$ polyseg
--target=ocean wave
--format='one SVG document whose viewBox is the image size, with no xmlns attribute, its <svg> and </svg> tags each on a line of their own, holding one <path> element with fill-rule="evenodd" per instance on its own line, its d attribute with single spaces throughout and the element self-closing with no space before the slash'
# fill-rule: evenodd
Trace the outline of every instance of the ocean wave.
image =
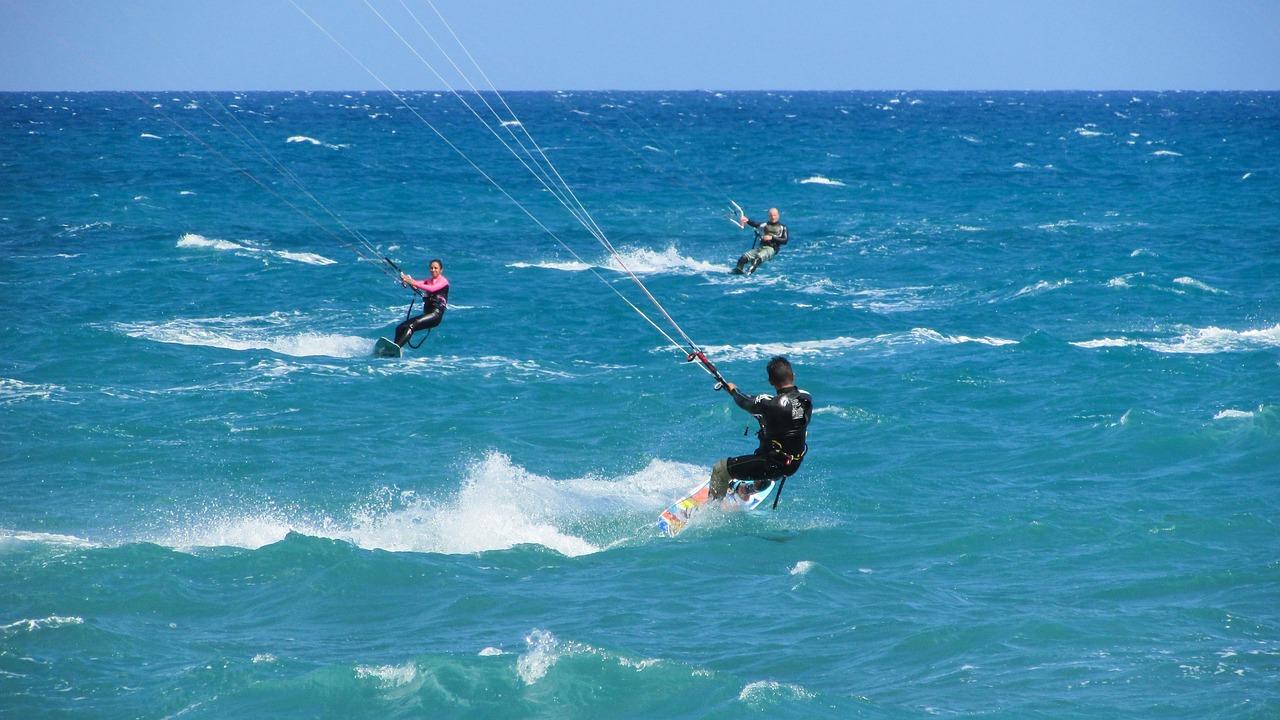
<svg viewBox="0 0 1280 720">
<path fill-rule="evenodd" d="M 58 548 L 64 548 L 85 549 L 102 547 L 98 544 L 72 535 L 49 533 L 0 530 L 0 548 L 7 545 L 28 544 L 43 545 Z"/>
<path fill-rule="evenodd" d="M 810 177 L 799 181 L 799 184 L 814 184 L 844 187 L 845 183 L 837 180 L 833 180 L 822 176 L 812 176 Z"/>
<path fill-rule="evenodd" d="M 6 405 L 31 400 L 47 401 L 54 399 L 55 395 L 65 391 L 64 387 L 52 384 L 40 384 L 30 383 L 10 378 L 0 378 L 0 405 Z"/>
<path fill-rule="evenodd" d="M 177 248 L 191 248 L 210 249 L 222 251 L 236 251 L 254 255 L 266 255 L 297 262 L 319 266 L 335 264 L 337 262 L 316 253 L 305 253 L 273 250 L 254 246 L 247 241 L 243 242 L 236 242 L 219 239 L 210 239 L 198 234 L 190 233 L 183 235 L 177 242 Z"/>
<path fill-rule="evenodd" d="M 1040 294 L 1046 292 L 1056 290 L 1071 284 L 1071 280 L 1066 279 L 1054 282 L 1046 281 L 1039 281 L 1032 285 L 1023 287 L 1014 293 L 1012 297 L 1021 297 Z"/>
<path fill-rule="evenodd" d="M 1227 294 L 1226 291 L 1220 290 L 1193 278 L 1184 276 L 1176 278 L 1172 281 L 1176 284 L 1214 294 Z"/>
<path fill-rule="evenodd" d="M 46 628 L 55 628 L 70 625 L 80 625 L 84 623 L 83 618 L 74 616 L 50 616 L 45 618 L 35 619 L 26 619 L 0 626 L 0 633 L 11 633 L 20 631 L 31 632 Z"/>
<path fill-rule="evenodd" d="M 1162 339 L 1134 338 L 1118 337 L 1072 342 L 1075 346 L 1088 349 L 1098 349 L 1116 347 L 1141 347 L 1158 352 L 1173 354 L 1206 354 L 1240 352 L 1280 347 L 1280 324 L 1269 328 L 1254 330 L 1237 331 L 1213 327 L 1188 329 L 1179 336 Z"/>
<path fill-rule="evenodd" d="M 307 136 L 298 135 L 287 138 L 286 143 L 295 144 L 307 144 L 315 146 L 323 147 L 334 150 L 339 150 L 349 147 L 345 144 L 333 144 L 325 143 L 319 140 Z"/>
<path fill-rule="evenodd" d="M 507 267 L 520 268 L 533 267 L 572 272 L 591 270 L 630 271 L 638 275 L 667 274 L 691 274 L 722 273 L 727 270 L 727 266 L 709 263 L 681 255 L 673 245 L 661 251 L 644 248 L 620 248 L 616 256 L 610 255 L 591 264 L 581 261 L 547 261 L 510 263 Z"/>
<path fill-rule="evenodd" d="M 973 343 L 994 346 L 1018 344 L 1018 340 L 986 336 L 950 335 L 926 328 L 915 328 L 907 332 L 891 333 L 870 337 L 841 337 L 819 340 L 750 344 L 738 346 L 705 346 L 704 350 L 708 356 L 718 361 L 757 361 L 779 355 L 791 357 L 819 356 L 850 349 L 867 348 L 889 348 L 905 345 L 950 345 Z"/>
<path fill-rule="evenodd" d="M 419 672 L 417 667 L 412 661 L 399 666 L 387 665 L 374 666 L 366 665 L 360 665 L 355 668 L 354 672 L 356 679 L 374 679 L 380 689 L 398 688 L 412 685 L 419 677 Z"/>
<path fill-rule="evenodd" d="M 562 641 L 549 631 L 535 628 L 525 637 L 526 649 L 517 659 L 516 670 L 521 681 L 526 685 L 533 685 L 544 679 L 554 666 L 566 658 L 581 656 L 586 656 L 598 661 L 605 661 L 630 670 L 643 670 L 662 662 L 657 659 L 645 659 L 637 660 L 583 643 L 571 641 Z"/>
</svg>

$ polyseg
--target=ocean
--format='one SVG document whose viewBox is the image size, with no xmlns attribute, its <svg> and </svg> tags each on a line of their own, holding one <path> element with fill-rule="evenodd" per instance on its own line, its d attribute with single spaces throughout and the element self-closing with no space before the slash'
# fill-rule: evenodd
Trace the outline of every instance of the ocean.
<svg viewBox="0 0 1280 720">
<path fill-rule="evenodd" d="M 1280 718 L 1280 94 L 1242 92 L 530 92 L 506 94 L 505 128 L 528 130 L 614 247 L 609 252 L 495 138 L 448 92 L 146 93 L 0 93 L 0 716 L 7 718 L 1187 718 Z M 784 354 L 815 401 L 808 456 L 772 512 L 705 512 L 677 539 L 657 536 L 657 514 L 705 478 L 716 459 L 753 450 L 755 425 L 682 350 L 676 326 L 746 393 L 768 392 L 764 364 Z M 379 257 L 421 278 L 438 257 L 452 286 L 444 323 L 398 361 L 372 357 L 373 343 L 405 317 L 410 298 Z M 755 220 L 777 207 L 792 239 L 778 257 L 747 278 L 727 273 L 754 238 L 725 219 L 735 201 Z"/>
</svg>

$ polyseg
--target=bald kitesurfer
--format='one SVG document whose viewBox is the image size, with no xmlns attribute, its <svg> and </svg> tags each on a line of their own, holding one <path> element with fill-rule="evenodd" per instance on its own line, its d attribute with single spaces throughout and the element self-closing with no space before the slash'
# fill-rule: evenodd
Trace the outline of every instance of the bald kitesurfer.
<svg viewBox="0 0 1280 720">
<path fill-rule="evenodd" d="M 752 493 L 765 489 L 771 481 L 791 476 L 798 470 L 807 450 L 807 427 L 812 415 L 812 400 L 808 392 L 795 388 L 793 367 L 785 357 L 778 356 L 771 359 L 767 366 L 768 382 L 776 391 L 776 395 L 763 394 L 752 396 L 739 392 L 735 384 L 727 382 L 723 384 L 738 406 L 755 416 L 760 421 L 759 446 L 753 454 L 727 458 L 716 462 L 712 470 L 710 487 L 712 499 L 725 497 L 731 480 L 751 480 L 755 483 L 739 483 L 736 490 L 744 499 Z"/>
<path fill-rule="evenodd" d="M 398 346 L 403 347 L 415 332 L 426 329 L 428 330 L 439 325 L 446 309 L 450 282 L 442 275 L 442 262 L 438 259 L 431 259 L 429 267 L 431 278 L 427 280 L 416 280 L 406 273 L 401 272 L 400 277 L 402 284 L 414 287 L 424 292 L 423 305 L 423 314 L 404 320 L 397 328 L 393 342 Z"/>
<path fill-rule="evenodd" d="M 762 264 L 773 258 L 788 241 L 788 231 L 786 226 L 780 222 L 780 214 L 776 207 L 768 210 L 768 222 L 751 221 L 743 214 L 739 220 L 740 227 L 753 226 L 760 240 L 758 247 L 754 247 L 740 257 L 733 272 L 737 274 L 752 274 Z"/>
</svg>

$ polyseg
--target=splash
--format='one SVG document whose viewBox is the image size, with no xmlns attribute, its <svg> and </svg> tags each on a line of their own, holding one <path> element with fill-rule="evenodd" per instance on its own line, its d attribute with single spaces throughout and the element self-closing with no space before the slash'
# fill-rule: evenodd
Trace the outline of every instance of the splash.
<svg viewBox="0 0 1280 720">
<path fill-rule="evenodd" d="M 221 348 L 231 350 L 267 350 L 295 357 L 327 356 L 332 357 L 354 357 L 372 355 L 372 341 L 364 337 L 310 332 L 289 332 L 290 328 L 308 324 L 298 313 L 277 313 L 264 316 L 182 319 L 154 322 L 115 324 L 115 329 L 131 337 L 172 344 Z"/>
<path fill-rule="evenodd" d="M 617 257 L 610 255 L 591 264 L 578 261 L 561 261 L 521 262 L 511 263 L 508 267 L 519 268 L 533 267 L 570 272 L 580 272 L 594 269 L 622 272 L 624 267 L 637 275 L 722 273 L 726 268 L 722 266 L 697 260 L 683 256 L 672 246 L 660 251 L 646 248 L 619 248 Z"/>
<path fill-rule="evenodd" d="M 413 491 L 382 490 L 378 496 L 357 504 L 338 516 L 267 503 L 257 508 L 224 510 L 203 508 L 171 521 L 172 527 L 141 539 L 186 552 L 209 547 L 237 547 L 256 549 L 284 540 L 289 533 L 344 541 L 365 549 L 448 554 L 472 554 L 534 544 L 570 557 L 586 555 L 634 538 L 638 531 L 652 537 L 652 512 L 705 478 L 706 468 L 656 459 L 636 473 L 610 478 L 589 476 L 557 481 L 517 466 L 503 453 L 491 452 L 467 468 L 460 487 L 451 494 L 426 498 Z"/>
</svg>

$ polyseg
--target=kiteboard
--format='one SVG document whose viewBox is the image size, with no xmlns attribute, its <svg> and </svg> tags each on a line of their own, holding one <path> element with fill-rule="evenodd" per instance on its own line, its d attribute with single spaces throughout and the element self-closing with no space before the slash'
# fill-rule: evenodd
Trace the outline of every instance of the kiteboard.
<svg viewBox="0 0 1280 720">
<path fill-rule="evenodd" d="M 380 337 L 374 348 L 374 354 L 379 357 L 398 358 L 402 357 L 402 348 L 390 340 L 384 337 Z"/>
<path fill-rule="evenodd" d="M 673 504 L 659 516 L 657 523 L 660 534 L 667 537 L 673 537 L 680 533 L 700 510 L 708 506 L 718 506 L 721 510 L 734 511 L 750 511 L 760 508 L 780 484 L 776 481 L 772 481 L 761 490 L 747 495 L 745 499 L 736 490 L 740 483 L 751 484 L 749 480 L 740 481 L 736 480 L 730 482 L 727 496 L 718 500 L 712 500 L 710 496 L 710 480 L 708 479 L 695 489 L 687 496 Z"/>
</svg>

